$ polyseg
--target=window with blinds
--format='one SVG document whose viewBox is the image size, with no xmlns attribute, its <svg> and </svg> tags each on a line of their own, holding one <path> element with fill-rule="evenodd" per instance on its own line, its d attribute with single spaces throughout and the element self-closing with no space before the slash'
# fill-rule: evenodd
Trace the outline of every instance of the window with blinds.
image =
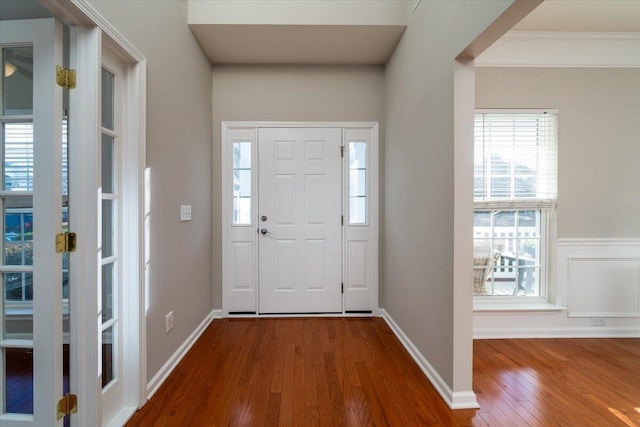
<svg viewBox="0 0 640 427">
<path fill-rule="evenodd" d="M 554 207 L 557 196 L 557 112 L 548 111 L 538 112 L 480 112 L 475 114 L 474 158 L 474 199 L 477 207 L 480 202 L 487 208 L 504 207 L 512 207 L 514 202 L 519 202 L 517 207 Z"/>
<path fill-rule="evenodd" d="M 556 111 L 533 111 L 529 110 L 509 111 L 476 111 L 475 119 L 474 156 L 474 296 L 545 297 L 545 290 L 548 213 L 556 206 L 557 194 L 557 152 L 558 116 Z"/>
</svg>

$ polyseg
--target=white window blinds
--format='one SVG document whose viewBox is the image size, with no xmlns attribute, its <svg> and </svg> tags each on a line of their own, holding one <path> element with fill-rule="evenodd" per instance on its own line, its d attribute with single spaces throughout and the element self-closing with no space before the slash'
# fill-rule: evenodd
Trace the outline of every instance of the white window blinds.
<svg viewBox="0 0 640 427">
<path fill-rule="evenodd" d="M 474 159 L 474 199 L 476 208 L 511 208 L 516 207 L 547 208 L 555 206 L 557 197 L 557 112 L 541 111 L 539 112 L 480 112 L 475 114 Z"/>
</svg>

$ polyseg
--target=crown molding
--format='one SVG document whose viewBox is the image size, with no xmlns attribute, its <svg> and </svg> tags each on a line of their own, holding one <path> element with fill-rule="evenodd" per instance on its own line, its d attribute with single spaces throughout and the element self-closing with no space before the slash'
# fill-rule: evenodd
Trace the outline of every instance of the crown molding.
<svg viewBox="0 0 640 427">
<path fill-rule="evenodd" d="M 475 59 L 475 65 L 481 67 L 558 67 L 581 68 L 640 68 L 640 33 L 547 32 L 517 32 L 513 31 L 506 34 Z"/>
</svg>

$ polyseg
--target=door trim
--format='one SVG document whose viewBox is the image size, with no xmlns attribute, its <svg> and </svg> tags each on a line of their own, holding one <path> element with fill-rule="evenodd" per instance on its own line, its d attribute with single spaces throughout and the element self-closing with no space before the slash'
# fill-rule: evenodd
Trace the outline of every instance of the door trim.
<svg viewBox="0 0 640 427">
<path fill-rule="evenodd" d="M 124 296 L 130 304 L 123 318 L 128 323 L 126 344 L 132 358 L 132 367 L 125 372 L 131 382 L 128 387 L 128 405 L 120 420 L 114 420 L 114 424 L 120 425 L 147 400 L 145 273 L 146 259 L 144 250 L 146 209 L 145 198 L 146 100 L 146 58 L 120 33 L 85 0 L 61 0 L 42 3 L 52 14 L 72 28 L 71 66 L 79 72 L 78 85 L 70 94 L 71 113 L 82 111 L 83 120 L 70 120 L 69 134 L 72 141 L 82 141 L 82 144 L 69 144 L 70 155 L 77 160 L 70 163 L 70 191 L 77 203 L 70 203 L 70 216 L 83 219 L 73 225 L 78 233 L 77 250 L 72 256 L 70 275 L 79 283 L 92 284 L 97 286 L 72 286 L 71 299 L 82 304 L 71 304 L 72 315 L 71 334 L 76 340 L 70 355 L 72 364 L 71 390 L 78 395 L 79 413 L 71 417 L 72 426 L 101 425 L 100 395 L 97 374 L 98 363 L 97 306 L 98 261 L 96 256 L 98 225 L 98 207 L 97 198 L 98 178 L 96 170 L 100 140 L 100 78 L 102 42 L 116 51 L 127 64 L 127 86 L 124 103 L 127 107 L 124 119 L 128 127 L 122 134 L 129 142 L 123 149 L 122 177 L 125 181 L 127 193 L 123 194 L 123 223 L 127 224 L 123 244 L 132 249 L 124 255 L 129 263 L 122 268 L 130 286 Z"/>
<path fill-rule="evenodd" d="M 259 314 L 258 269 L 257 225 L 258 187 L 257 156 L 258 128 L 342 128 L 342 145 L 348 144 L 350 134 L 356 138 L 368 132 L 370 175 L 368 186 L 369 216 L 367 224 L 350 226 L 346 221 L 342 234 L 342 279 L 344 286 L 342 312 L 337 314 L 310 314 L 274 315 L 279 317 L 322 316 L 328 317 L 343 316 L 379 316 L 378 287 L 379 167 L 378 136 L 378 122 L 273 122 L 251 121 L 224 121 L 220 124 L 222 129 L 221 158 L 222 210 L 221 215 L 222 237 L 222 312 L 224 317 L 268 317 L 273 315 Z M 233 200 L 232 193 L 232 143 L 233 139 L 252 142 L 252 165 L 251 224 L 231 226 Z M 370 245 L 362 265 L 366 268 L 367 286 L 349 286 L 348 279 L 347 245 L 349 239 L 362 239 L 363 234 Z M 236 272 L 232 264 L 234 255 L 234 243 L 240 242 L 249 247 L 247 261 L 242 265 L 250 270 L 244 279 L 248 283 L 239 293 L 237 288 L 232 292 L 231 288 Z M 343 161 L 342 176 L 342 193 L 343 207 L 347 199 L 346 177 L 349 173 Z M 244 228 L 243 235 L 240 239 L 231 235 Z M 368 291 L 362 294 L 358 302 L 357 291 Z M 239 295 L 242 300 L 239 305 L 235 298 Z M 348 308 L 350 300 L 355 307 Z"/>
</svg>

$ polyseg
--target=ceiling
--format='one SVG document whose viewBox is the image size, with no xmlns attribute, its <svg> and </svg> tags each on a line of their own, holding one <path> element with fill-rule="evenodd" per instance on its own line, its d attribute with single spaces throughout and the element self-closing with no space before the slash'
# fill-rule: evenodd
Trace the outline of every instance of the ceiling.
<svg viewBox="0 0 640 427">
<path fill-rule="evenodd" d="M 546 0 L 512 29 L 514 31 L 579 32 L 640 32 L 640 0 Z"/>
<path fill-rule="evenodd" d="M 385 64 L 405 30 L 405 26 L 395 25 L 229 25 L 190 24 L 191 29 L 213 64 L 331 64 Z"/>
</svg>

